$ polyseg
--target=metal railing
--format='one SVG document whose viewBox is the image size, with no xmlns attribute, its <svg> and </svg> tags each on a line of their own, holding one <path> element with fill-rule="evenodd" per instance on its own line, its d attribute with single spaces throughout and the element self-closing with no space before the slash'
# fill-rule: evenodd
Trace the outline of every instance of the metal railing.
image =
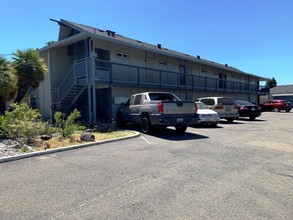
<svg viewBox="0 0 293 220">
<path fill-rule="evenodd" d="M 84 59 L 76 60 L 73 65 L 70 69 L 57 88 L 53 88 L 52 91 L 52 97 L 53 105 L 60 104 L 74 86 L 75 85 L 77 85 L 79 79 L 80 80 L 85 79 L 85 83 L 89 83 L 88 68 L 88 60 L 89 59 L 85 58 Z"/>
<path fill-rule="evenodd" d="M 176 89 L 196 91 L 205 91 L 228 92 L 247 93 L 266 94 L 267 90 L 262 86 L 239 82 L 212 78 L 176 72 L 128 65 L 102 60 L 95 59 L 95 67 L 94 80 L 99 83 L 103 83 L 111 85 L 137 86 L 142 87 L 168 89 Z M 60 105 L 62 102 L 74 86 L 81 82 L 85 85 L 90 84 L 89 69 L 89 58 L 84 58 L 74 62 L 74 63 L 60 84 L 57 88 L 53 88 L 52 93 L 53 105 Z"/>
<path fill-rule="evenodd" d="M 155 88 L 165 88 L 184 89 L 198 91 L 208 91 L 227 92 L 250 93 L 254 93 L 259 94 L 266 93 L 262 86 L 256 85 L 234 81 L 217 79 L 213 78 L 206 77 L 163 70 L 140 67 L 131 65 L 120 64 L 102 60 L 96 60 L 95 81 L 102 83 L 106 83 L 112 85 L 120 85 L 137 86 Z"/>
</svg>

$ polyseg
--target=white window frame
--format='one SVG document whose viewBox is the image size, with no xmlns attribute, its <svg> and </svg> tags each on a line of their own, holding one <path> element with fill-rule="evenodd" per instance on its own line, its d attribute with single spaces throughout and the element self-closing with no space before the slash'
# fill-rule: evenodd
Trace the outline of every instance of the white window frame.
<svg viewBox="0 0 293 220">
<path fill-rule="evenodd" d="M 160 66 L 167 66 L 168 65 L 167 61 L 163 60 L 160 60 L 158 61 Z"/>
<path fill-rule="evenodd" d="M 119 59 L 120 58 L 124 59 L 128 59 L 129 56 L 127 55 L 129 54 L 124 52 L 118 51 L 117 50 L 116 55 Z"/>
</svg>

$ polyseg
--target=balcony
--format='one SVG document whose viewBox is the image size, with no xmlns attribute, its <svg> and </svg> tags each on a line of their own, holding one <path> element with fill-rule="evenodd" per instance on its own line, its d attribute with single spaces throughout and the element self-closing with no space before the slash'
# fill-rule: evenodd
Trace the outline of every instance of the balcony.
<svg viewBox="0 0 293 220">
<path fill-rule="evenodd" d="M 194 91 L 204 91 L 223 92 L 238 93 L 263 94 L 267 93 L 262 86 L 238 82 L 205 77 L 182 73 L 141 67 L 110 62 L 102 60 L 95 60 L 95 66 L 96 66 L 94 78 L 97 83 L 102 83 L 111 85 L 128 86 L 139 87 L 167 89 L 174 89 Z"/>
</svg>

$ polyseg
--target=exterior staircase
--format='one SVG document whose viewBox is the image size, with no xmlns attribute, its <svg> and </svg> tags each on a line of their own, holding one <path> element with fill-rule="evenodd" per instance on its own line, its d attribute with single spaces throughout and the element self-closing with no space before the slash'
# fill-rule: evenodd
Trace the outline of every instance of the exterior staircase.
<svg viewBox="0 0 293 220">
<path fill-rule="evenodd" d="M 87 60 L 88 59 L 84 59 L 76 61 L 75 61 L 73 65 L 68 72 L 58 87 L 53 89 L 52 93 L 53 105 L 56 109 L 68 109 L 72 108 L 78 104 L 82 99 L 86 97 L 86 90 L 88 85 Z"/>
</svg>

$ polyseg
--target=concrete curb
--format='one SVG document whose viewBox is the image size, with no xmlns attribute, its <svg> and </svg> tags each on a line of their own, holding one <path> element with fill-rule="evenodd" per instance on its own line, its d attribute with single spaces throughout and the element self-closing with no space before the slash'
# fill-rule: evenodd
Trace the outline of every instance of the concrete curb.
<svg viewBox="0 0 293 220">
<path fill-rule="evenodd" d="M 33 152 L 25 154 L 13 156 L 11 156 L 0 158 L 0 163 L 18 160 L 31 157 L 49 154 L 66 151 L 71 150 L 88 147 L 91 146 L 98 145 L 106 143 L 114 142 L 118 141 L 123 140 L 134 138 L 140 136 L 140 133 L 138 132 L 133 131 L 134 133 L 134 134 L 129 136 L 117 138 L 106 140 L 101 141 L 93 142 L 82 144 L 59 148 L 46 150 L 42 151 Z"/>
</svg>

